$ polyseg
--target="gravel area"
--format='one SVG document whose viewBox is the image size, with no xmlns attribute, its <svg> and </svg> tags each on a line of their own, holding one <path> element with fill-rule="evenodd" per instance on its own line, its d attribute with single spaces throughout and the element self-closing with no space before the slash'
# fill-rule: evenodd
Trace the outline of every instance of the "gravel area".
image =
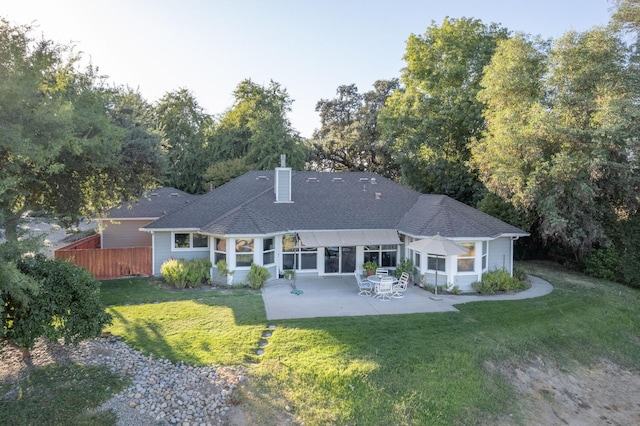
<svg viewBox="0 0 640 426">
<path fill-rule="evenodd" d="M 107 401 L 98 410 L 112 410 L 118 415 L 118 425 L 221 425 L 228 424 L 229 402 L 234 391 L 244 380 L 243 372 L 240 368 L 217 367 L 211 366 L 199 367 L 183 364 L 174 364 L 167 360 L 145 355 L 131 348 L 119 338 L 113 336 L 85 341 L 75 346 L 65 346 L 41 339 L 31 353 L 31 358 L 24 362 L 18 350 L 5 346 L 0 354 L 0 381 L 13 381 L 25 374 L 28 369 L 53 363 L 74 362 L 81 364 L 106 366 L 118 374 L 132 377 L 132 385 Z"/>
</svg>

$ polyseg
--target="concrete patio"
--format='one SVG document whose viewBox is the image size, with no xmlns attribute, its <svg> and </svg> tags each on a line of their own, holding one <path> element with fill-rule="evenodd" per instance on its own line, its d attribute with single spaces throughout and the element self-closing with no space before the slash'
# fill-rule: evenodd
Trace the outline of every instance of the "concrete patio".
<svg viewBox="0 0 640 426">
<path fill-rule="evenodd" d="M 302 294 L 292 294 L 291 281 L 284 279 L 271 281 L 263 288 L 262 293 L 268 320 L 303 318 L 380 315 L 439 312 L 457 312 L 455 305 L 472 302 L 503 300 L 516 300 L 544 296 L 553 290 L 551 284 L 539 278 L 530 276 L 532 287 L 516 294 L 488 296 L 438 294 L 439 300 L 432 300 L 433 294 L 417 286 L 409 285 L 404 298 L 382 301 L 370 296 L 358 296 L 358 288 L 354 276 L 334 277 L 306 277 L 300 276 L 295 278 L 295 285 L 298 290 L 302 290 Z"/>
</svg>

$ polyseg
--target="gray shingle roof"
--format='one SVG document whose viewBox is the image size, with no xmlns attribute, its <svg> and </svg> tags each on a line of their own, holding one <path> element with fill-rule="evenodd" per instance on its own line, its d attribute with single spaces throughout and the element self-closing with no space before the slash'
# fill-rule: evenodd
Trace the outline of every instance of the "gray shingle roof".
<svg viewBox="0 0 640 426">
<path fill-rule="evenodd" d="M 106 219 L 124 219 L 147 218 L 158 218 L 173 212 L 196 200 L 200 196 L 189 194 L 172 187 L 163 187 L 149 191 L 144 194 L 136 201 L 126 203 L 108 210 L 106 213 Z"/>
<path fill-rule="evenodd" d="M 398 229 L 407 234 L 418 236 L 432 236 L 438 234 L 450 238 L 480 238 L 485 237 L 494 238 L 500 235 L 511 235 L 524 236 L 528 234 L 521 230 L 496 218 L 444 195 L 428 195 L 422 194 L 414 205 L 404 216 L 398 224 Z"/>
<path fill-rule="evenodd" d="M 151 229 L 178 229 L 193 228 L 216 235 L 266 234 L 290 231 L 378 229 L 395 229 L 414 236 L 425 236 L 439 234 L 449 237 L 493 237 L 503 234 L 528 235 L 519 229 L 445 196 L 437 195 L 425 195 L 376 174 L 364 172 L 292 172 L 292 203 L 275 203 L 274 171 L 251 171 L 198 198 L 179 209 L 158 219 L 144 228 Z"/>
</svg>

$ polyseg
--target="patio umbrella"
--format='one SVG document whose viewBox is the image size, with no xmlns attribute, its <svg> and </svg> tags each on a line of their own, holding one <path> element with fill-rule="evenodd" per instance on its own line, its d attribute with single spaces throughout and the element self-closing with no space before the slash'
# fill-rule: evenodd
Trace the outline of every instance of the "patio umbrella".
<svg viewBox="0 0 640 426">
<path fill-rule="evenodd" d="M 452 255 L 456 255 L 468 253 L 468 249 L 438 234 L 434 236 L 415 241 L 407 245 L 407 248 L 424 253 L 429 254 L 436 255 L 436 257 L 442 256 L 446 257 Z M 438 270 L 436 264 L 435 275 L 435 293 L 437 297 L 437 284 Z"/>
</svg>

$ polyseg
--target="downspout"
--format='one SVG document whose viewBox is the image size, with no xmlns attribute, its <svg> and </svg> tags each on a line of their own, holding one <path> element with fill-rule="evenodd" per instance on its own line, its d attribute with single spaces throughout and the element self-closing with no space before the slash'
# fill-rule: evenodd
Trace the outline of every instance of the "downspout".
<svg viewBox="0 0 640 426">
<path fill-rule="evenodd" d="M 514 261 L 514 241 L 518 240 L 520 238 L 516 236 L 517 237 L 511 237 L 510 242 L 510 276 L 513 277 Z"/>
</svg>

